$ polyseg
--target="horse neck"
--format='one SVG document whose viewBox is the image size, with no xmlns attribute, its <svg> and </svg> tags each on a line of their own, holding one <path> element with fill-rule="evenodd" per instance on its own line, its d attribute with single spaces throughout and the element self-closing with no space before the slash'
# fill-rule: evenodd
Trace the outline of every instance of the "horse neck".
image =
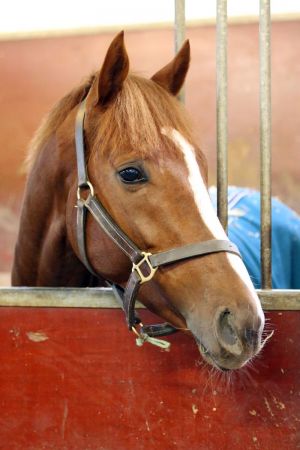
<svg viewBox="0 0 300 450">
<path fill-rule="evenodd" d="M 28 177 L 21 217 L 18 240 L 16 247 L 12 275 L 12 281 L 13 285 L 77 286 L 90 285 L 90 276 L 75 254 L 68 239 L 66 225 L 66 207 L 69 196 L 76 193 L 76 166 L 75 153 L 72 133 L 74 126 L 74 118 L 72 112 L 58 131 L 47 142 L 39 152 Z"/>
</svg>

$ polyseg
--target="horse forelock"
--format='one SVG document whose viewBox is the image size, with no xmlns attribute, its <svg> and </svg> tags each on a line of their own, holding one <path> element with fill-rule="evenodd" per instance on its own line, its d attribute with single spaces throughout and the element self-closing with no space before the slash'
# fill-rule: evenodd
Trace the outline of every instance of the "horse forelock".
<svg viewBox="0 0 300 450">
<path fill-rule="evenodd" d="M 192 129 L 191 122 L 185 110 L 175 97 L 153 81 L 131 73 L 125 81 L 119 95 L 109 108 L 94 121 L 94 150 L 108 157 L 114 157 L 131 150 L 143 158 L 149 158 L 158 162 L 170 153 L 176 154 L 177 150 L 175 145 L 162 134 L 161 130 L 165 127 L 170 127 L 178 130 L 189 142 L 194 143 L 195 139 Z M 200 156 L 205 166 L 204 157 L 201 152 Z"/>
<path fill-rule="evenodd" d="M 185 110 L 175 97 L 153 81 L 130 73 L 123 85 L 122 89 L 116 99 L 106 110 L 101 112 L 98 116 L 94 114 L 94 121 L 89 128 L 91 133 L 89 137 L 94 144 L 93 149 L 106 157 L 111 158 L 120 154 L 133 150 L 143 158 L 150 158 L 158 162 L 166 157 L 171 153 L 176 154 L 177 150 L 173 143 L 160 132 L 163 128 L 170 127 L 179 131 L 189 143 L 194 143 L 195 139 L 192 129 L 190 118 Z M 44 118 L 30 143 L 25 162 L 25 171 L 29 171 L 33 165 L 39 152 L 64 121 L 73 108 L 85 98 L 98 74 L 93 72 L 83 83 L 76 87 L 61 99 L 57 103 Z M 206 160 L 200 151 L 198 155 L 202 165 L 206 168 Z"/>
</svg>

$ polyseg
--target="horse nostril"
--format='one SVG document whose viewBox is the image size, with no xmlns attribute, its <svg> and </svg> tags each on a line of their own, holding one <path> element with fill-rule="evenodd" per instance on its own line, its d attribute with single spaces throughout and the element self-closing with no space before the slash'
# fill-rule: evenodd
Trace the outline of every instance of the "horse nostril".
<svg viewBox="0 0 300 450">
<path fill-rule="evenodd" d="M 234 322 L 234 317 L 229 309 L 226 309 L 220 313 L 217 319 L 217 333 L 221 347 L 231 353 L 236 355 L 240 355 L 243 351 L 243 347 L 238 335 Z"/>
<path fill-rule="evenodd" d="M 227 309 L 221 313 L 219 317 L 219 329 L 222 339 L 226 344 L 230 345 L 234 345 L 237 339 L 237 335 L 234 329 L 232 322 L 232 316 L 231 312 Z"/>
</svg>

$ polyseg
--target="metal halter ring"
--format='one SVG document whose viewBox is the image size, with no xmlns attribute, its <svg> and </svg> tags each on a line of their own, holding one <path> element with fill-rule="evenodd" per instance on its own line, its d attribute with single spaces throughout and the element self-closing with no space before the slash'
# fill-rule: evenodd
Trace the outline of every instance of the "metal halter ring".
<svg viewBox="0 0 300 450">
<path fill-rule="evenodd" d="M 90 181 L 88 181 L 83 185 L 78 186 L 77 191 L 77 199 L 79 200 L 83 199 L 81 197 L 81 191 L 84 190 L 89 190 L 91 196 L 94 196 L 94 188 Z"/>
<path fill-rule="evenodd" d="M 157 266 L 155 269 L 152 265 L 149 259 L 149 257 L 153 254 L 145 252 L 140 253 L 144 256 L 143 257 L 137 264 L 133 263 L 132 272 L 136 271 L 138 274 L 140 278 L 140 284 L 142 284 L 145 282 L 150 281 L 153 277 L 157 270 Z M 143 263 L 147 263 L 148 267 L 149 267 L 150 271 L 149 275 L 144 275 L 140 267 Z"/>
</svg>

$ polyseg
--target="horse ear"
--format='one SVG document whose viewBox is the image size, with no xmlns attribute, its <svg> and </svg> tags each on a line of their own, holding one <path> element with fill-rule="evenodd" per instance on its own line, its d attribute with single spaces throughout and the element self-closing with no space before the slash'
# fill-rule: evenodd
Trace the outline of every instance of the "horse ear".
<svg viewBox="0 0 300 450">
<path fill-rule="evenodd" d="M 129 67 L 129 61 L 126 49 L 124 43 L 124 31 L 122 31 L 112 41 L 105 57 L 105 59 L 99 74 L 98 81 L 98 94 L 96 103 L 103 107 L 105 107 L 114 100 L 121 89 L 124 81 L 128 75 Z"/>
<path fill-rule="evenodd" d="M 186 40 L 180 50 L 171 62 L 164 67 L 154 75 L 151 79 L 167 90 L 169 92 L 174 95 L 177 95 L 181 88 L 183 84 L 189 67 L 190 59 L 190 45 L 188 40 Z"/>
</svg>

